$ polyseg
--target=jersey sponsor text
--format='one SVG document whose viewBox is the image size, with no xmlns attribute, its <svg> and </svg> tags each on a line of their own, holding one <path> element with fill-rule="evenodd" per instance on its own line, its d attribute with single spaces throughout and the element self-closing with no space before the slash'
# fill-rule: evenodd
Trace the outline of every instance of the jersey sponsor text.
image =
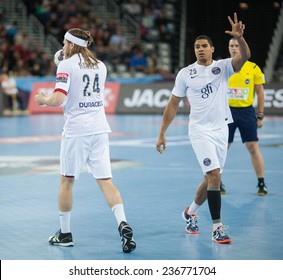
<svg viewBox="0 0 283 280">
<path fill-rule="evenodd" d="M 103 101 L 98 101 L 94 102 L 79 102 L 79 107 L 82 108 L 95 107 L 99 107 L 103 106 Z"/>
</svg>

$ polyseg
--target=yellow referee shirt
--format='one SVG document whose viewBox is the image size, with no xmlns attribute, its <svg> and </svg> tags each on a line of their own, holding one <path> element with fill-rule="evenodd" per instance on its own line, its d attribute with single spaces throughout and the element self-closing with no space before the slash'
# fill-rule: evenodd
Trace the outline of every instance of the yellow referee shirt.
<svg viewBox="0 0 283 280">
<path fill-rule="evenodd" d="M 229 78 L 228 83 L 228 96 L 229 106 L 234 107 L 247 107 L 252 105 L 254 101 L 254 84 L 264 84 L 265 80 L 264 75 L 259 67 L 254 63 L 247 61 L 243 66 L 240 71 L 234 74 Z"/>
</svg>

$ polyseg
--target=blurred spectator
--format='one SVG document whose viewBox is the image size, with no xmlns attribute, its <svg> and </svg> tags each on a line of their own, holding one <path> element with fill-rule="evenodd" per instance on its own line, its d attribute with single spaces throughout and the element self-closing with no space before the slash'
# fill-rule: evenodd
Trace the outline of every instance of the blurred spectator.
<svg viewBox="0 0 283 280">
<path fill-rule="evenodd" d="M 30 72 L 27 66 L 27 64 L 22 60 L 24 59 L 18 59 L 14 68 L 15 69 L 14 73 L 16 77 L 30 76 Z"/>
<path fill-rule="evenodd" d="M 125 36 L 124 36 L 120 26 L 116 26 L 116 31 L 110 38 L 109 44 L 112 45 L 113 45 L 122 52 L 122 51 L 126 49 L 127 45 L 127 40 Z"/>
<path fill-rule="evenodd" d="M 155 23 L 154 15 L 150 7 L 145 7 L 144 12 L 141 18 L 141 34 L 142 38 L 145 38 L 149 30 L 150 30 L 154 27 Z"/>
<path fill-rule="evenodd" d="M 136 72 L 140 72 L 145 73 L 147 68 L 147 62 L 146 58 L 144 54 L 140 48 L 136 48 L 133 55 L 131 56 L 130 63 L 130 70 L 133 76 Z"/>
<path fill-rule="evenodd" d="M 6 72 L 8 71 L 8 62 L 7 57 L 6 57 L 4 52 L 0 50 L 0 65 L 1 71 Z"/>
<path fill-rule="evenodd" d="M 11 77 L 6 73 L 2 73 L 0 76 L 1 89 L 1 93 L 3 94 L 4 111 L 3 112 L 4 115 L 8 115 L 17 113 L 19 109 L 23 109 L 22 106 L 22 102 L 18 94 L 18 90 L 16 86 L 16 82 L 12 75 Z"/>
<path fill-rule="evenodd" d="M 50 17 L 50 3 L 47 1 L 36 1 L 35 6 L 35 10 L 34 12 L 37 17 L 43 22 L 45 23 Z"/>
<path fill-rule="evenodd" d="M 39 59 L 40 75 L 41 76 L 47 76 L 56 73 L 51 73 L 50 70 L 51 72 L 50 65 L 51 67 L 51 62 L 53 62 L 50 58 L 49 60 L 48 54 L 46 52 L 42 51 L 40 54 Z"/>
<path fill-rule="evenodd" d="M 100 60 L 105 62 L 108 61 L 108 57 L 107 52 L 105 48 L 102 40 L 99 40 L 98 42 L 97 40 L 95 46 L 93 46 L 93 49 L 95 53 L 97 58 Z"/>
<path fill-rule="evenodd" d="M 155 74 L 160 73 L 160 64 L 159 59 L 156 53 L 154 52 L 150 54 L 147 58 L 147 74 Z"/>
<path fill-rule="evenodd" d="M 170 42 L 168 43 L 172 42 L 174 37 L 173 30 L 172 30 L 170 25 L 169 24 L 165 25 L 163 24 L 161 25 L 160 26 L 159 32 L 160 34 L 160 40 L 164 42 Z"/>
<path fill-rule="evenodd" d="M 166 18 L 165 12 L 161 10 L 157 13 L 157 14 L 155 18 L 155 25 L 159 30 L 161 25 L 165 25 L 166 26 L 168 22 L 168 20 Z"/>
<path fill-rule="evenodd" d="M 14 39 L 19 29 L 17 22 L 18 21 L 13 21 L 11 25 L 7 25 L 6 28 L 6 35 L 8 42 L 12 44 L 14 43 Z"/>
<path fill-rule="evenodd" d="M 60 19 L 59 21 L 58 14 L 56 12 L 52 12 L 50 16 L 50 19 L 46 21 L 45 27 L 48 31 L 56 37 L 58 37 L 60 33 L 61 28 L 60 23 Z"/>
<path fill-rule="evenodd" d="M 107 61 L 112 65 L 113 69 L 116 69 L 117 64 L 121 63 L 120 62 L 120 54 L 118 48 L 114 45 L 110 44 L 107 51 Z"/>
<path fill-rule="evenodd" d="M 129 0 L 128 3 L 124 3 L 122 6 L 124 11 L 129 14 L 133 17 L 139 21 L 142 14 L 142 10 L 141 5 L 137 2 L 139 1 L 133 0 Z"/>
<path fill-rule="evenodd" d="M 106 25 L 103 29 L 106 31 L 108 31 L 110 35 L 110 37 L 114 34 L 116 33 L 117 21 L 111 18 L 107 20 Z"/>
<path fill-rule="evenodd" d="M 111 35 L 111 34 L 108 30 L 104 30 L 100 28 L 99 31 L 100 32 L 101 30 L 102 34 L 102 39 L 101 37 L 104 47 L 105 47 L 109 46 Z"/>
<path fill-rule="evenodd" d="M 121 53 L 121 59 L 120 63 L 124 64 L 125 65 L 126 65 L 128 71 L 130 68 L 130 63 L 132 55 L 132 50 L 131 46 L 127 46 L 125 50 Z"/>
</svg>

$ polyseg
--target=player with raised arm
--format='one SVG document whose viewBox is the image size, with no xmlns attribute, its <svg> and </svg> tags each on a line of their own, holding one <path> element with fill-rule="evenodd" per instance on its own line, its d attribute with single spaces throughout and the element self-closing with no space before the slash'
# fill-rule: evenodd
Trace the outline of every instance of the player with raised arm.
<svg viewBox="0 0 283 280">
<path fill-rule="evenodd" d="M 250 57 L 250 50 L 243 36 L 245 25 L 239 20 L 234 12 L 234 20 L 228 17 L 232 30 L 224 32 L 235 38 L 238 42 L 240 47 L 240 51 L 238 55 L 232 58 L 213 60 L 214 46 L 211 39 L 205 35 L 198 36 L 195 40 L 194 47 L 196 62 L 180 70 L 176 77 L 175 84 L 170 98 L 164 112 L 161 128 L 156 144 L 156 148 L 158 152 L 163 153 L 166 148 L 166 143 L 165 132 L 174 118 L 178 110 L 180 101 L 186 96 L 190 102 L 190 111 L 188 131 L 190 140 L 197 159 L 204 175 L 203 179 L 198 188 L 194 200 L 191 204 L 182 214 L 186 224 L 186 232 L 190 234 L 197 234 L 199 231 L 197 220 L 197 212 L 199 207 L 207 200 L 213 225 L 212 232 L 212 240 L 219 244 L 230 243 L 232 240 L 227 234 L 223 226 L 221 218 L 221 200 L 220 189 L 221 175 L 226 160 L 228 140 L 228 123 L 233 122 L 228 103 L 227 94 L 227 88 L 228 78 L 235 72 L 239 71 L 243 65 Z"/>
</svg>

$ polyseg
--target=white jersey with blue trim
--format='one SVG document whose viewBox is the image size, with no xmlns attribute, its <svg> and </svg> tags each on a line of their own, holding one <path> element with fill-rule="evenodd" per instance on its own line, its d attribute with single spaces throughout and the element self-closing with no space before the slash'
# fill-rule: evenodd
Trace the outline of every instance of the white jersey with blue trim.
<svg viewBox="0 0 283 280">
<path fill-rule="evenodd" d="M 107 121 L 103 101 L 107 71 L 105 64 L 100 61 L 93 67 L 89 68 L 84 62 L 82 55 L 75 54 L 71 57 L 62 61 L 57 68 L 55 91 L 60 91 L 66 94 L 66 100 L 63 105 L 65 122 L 63 130 L 63 133 L 66 137 L 90 135 L 102 133 L 109 133 L 111 130 Z"/>
<path fill-rule="evenodd" d="M 213 60 L 212 64 L 207 66 L 200 65 L 196 62 L 186 67 L 181 69 L 177 75 L 172 93 L 174 95 L 181 98 L 187 96 L 190 103 L 189 132 L 190 134 L 201 131 L 218 129 L 229 123 L 233 122 L 232 116 L 229 108 L 227 95 L 228 79 L 234 72 L 232 65 L 231 58 L 215 61 Z"/>
</svg>

